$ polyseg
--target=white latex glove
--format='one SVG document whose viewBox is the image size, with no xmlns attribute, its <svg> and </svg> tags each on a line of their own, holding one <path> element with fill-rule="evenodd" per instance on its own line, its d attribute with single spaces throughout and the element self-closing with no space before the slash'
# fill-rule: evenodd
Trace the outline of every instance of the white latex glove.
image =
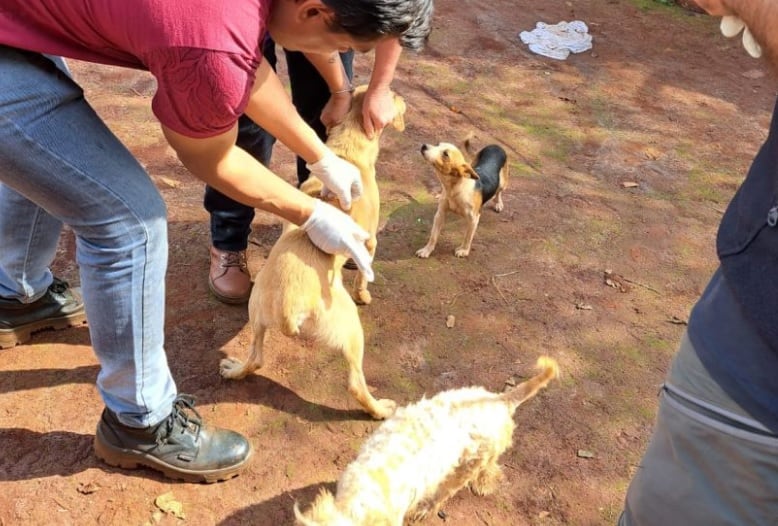
<svg viewBox="0 0 778 526">
<path fill-rule="evenodd" d="M 738 16 L 728 15 L 721 18 L 720 30 L 725 37 L 731 38 L 743 31 L 742 42 L 744 47 L 751 57 L 758 58 L 762 55 L 762 48 L 754 38 L 749 29 Z"/>
<path fill-rule="evenodd" d="M 356 199 L 360 197 L 363 191 L 360 172 L 354 165 L 335 155 L 332 151 L 328 149 L 325 155 L 317 162 L 310 164 L 305 164 L 312 174 L 320 179 L 326 188 L 337 196 L 344 210 L 350 210 L 352 199 Z"/>
<path fill-rule="evenodd" d="M 358 225 L 347 215 L 335 207 L 320 200 L 316 200 L 313 212 L 309 218 L 300 226 L 316 246 L 327 253 L 344 255 L 352 258 L 369 283 L 374 280 L 374 274 L 371 266 L 372 262 L 371 258 L 364 243 L 370 237 L 368 233 Z"/>
</svg>

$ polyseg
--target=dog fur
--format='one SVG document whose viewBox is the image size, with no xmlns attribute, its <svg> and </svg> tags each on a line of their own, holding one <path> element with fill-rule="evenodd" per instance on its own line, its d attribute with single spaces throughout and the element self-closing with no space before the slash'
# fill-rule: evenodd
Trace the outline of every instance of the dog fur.
<svg viewBox="0 0 778 526">
<path fill-rule="evenodd" d="M 427 259 L 434 250 L 449 211 L 453 212 L 464 217 L 468 223 L 463 243 L 454 251 L 456 257 L 468 257 L 472 243 L 480 218 L 482 207 L 493 198 L 493 209 L 500 213 L 504 208 L 502 194 L 507 186 L 508 176 L 508 168 L 507 155 L 503 148 L 494 144 L 486 146 L 477 153 L 472 164 L 468 162 L 462 151 L 451 143 L 439 143 L 438 145 L 422 144 L 421 151 L 423 157 L 433 168 L 442 186 L 442 192 L 434 219 L 430 237 L 426 245 L 417 251 L 416 256 Z M 465 142 L 466 150 L 469 146 L 469 138 Z"/>
<path fill-rule="evenodd" d="M 503 476 L 497 460 L 511 444 L 515 426 L 513 415 L 518 406 L 533 396 L 559 374 L 558 364 L 552 358 L 541 356 L 537 362 L 540 373 L 507 392 L 499 394 L 477 387 L 450 390 L 397 410 L 393 416 L 380 425 L 362 447 L 357 457 L 345 470 L 338 482 L 335 496 L 325 490 L 321 491 L 310 508 L 303 514 L 295 503 L 294 510 L 297 524 L 305 526 L 399 526 L 436 514 L 443 503 L 466 485 L 476 494 L 483 495 L 494 492 Z"/>
<path fill-rule="evenodd" d="M 307 337 L 342 352 L 349 366 L 348 389 L 366 411 L 375 418 L 382 419 L 392 414 L 397 404 L 389 399 L 376 400 L 368 390 L 362 369 L 364 346 L 364 335 L 356 305 L 343 284 L 342 267 L 346 260 L 344 256 L 327 254 L 316 247 L 303 230 L 287 223 L 281 236 L 270 252 L 265 264 L 255 277 L 248 305 L 249 321 L 252 332 L 250 357 L 245 364 L 235 358 L 224 358 L 220 364 L 221 376 L 239 380 L 262 366 L 265 335 L 269 328 L 279 328 L 285 335 Z M 375 253 L 379 211 L 379 196 L 375 176 L 375 165 L 379 151 L 379 133 L 369 140 L 361 126 L 365 85 L 355 91 L 351 109 L 343 121 L 330 130 L 327 144 L 336 154 L 357 166 L 362 175 L 363 195 L 353 201 L 350 216 L 372 235 L 366 244 L 371 256 Z M 402 98 L 394 93 L 394 101 L 397 112 L 393 124 L 396 129 L 403 131 L 405 104 Z M 369 303 L 370 298 L 364 277 L 358 275 L 354 293 L 363 303 Z M 318 193 L 321 189 L 321 181 L 314 180 L 304 186 L 303 191 Z"/>
</svg>

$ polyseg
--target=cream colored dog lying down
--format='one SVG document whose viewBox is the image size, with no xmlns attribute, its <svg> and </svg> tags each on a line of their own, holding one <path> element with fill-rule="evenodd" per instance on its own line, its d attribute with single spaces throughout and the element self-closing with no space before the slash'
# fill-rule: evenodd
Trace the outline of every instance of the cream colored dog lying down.
<svg viewBox="0 0 778 526">
<path fill-rule="evenodd" d="M 537 363 L 540 373 L 506 393 L 496 394 L 479 387 L 449 390 L 398 410 L 376 430 L 362 447 L 356 459 L 345 470 L 338 482 L 336 497 L 324 489 L 307 512 L 301 513 L 296 503 L 294 510 L 298 524 L 306 526 L 398 526 L 437 513 L 444 501 L 466 486 L 479 495 L 489 494 L 495 490 L 503 475 L 497 459 L 511 444 L 515 425 L 513 418 L 516 408 L 558 376 L 558 366 L 555 360 L 542 356 Z"/>
<path fill-rule="evenodd" d="M 304 231 L 291 224 L 286 224 L 283 233 L 271 250 L 266 262 L 255 278 L 248 305 L 249 319 L 251 330 L 250 356 L 245 364 L 236 358 L 224 358 L 220 363 L 221 376 L 239 380 L 262 366 L 264 341 L 267 329 L 278 328 L 287 336 L 307 337 L 343 354 L 349 366 L 348 389 L 364 409 L 375 418 L 387 418 L 397 405 L 390 399 L 376 400 L 368 390 L 363 371 L 364 335 L 356 305 L 343 284 L 342 269 L 347 257 L 327 254 L 315 246 Z M 379 152 L 379 133 L 370 140 L 360 126 L 365 86 L 360 86 L 354 93 L 351 108 L 343 122 L 330 129 L 327 143 L 334 152 L 360 169 L 364 194 L 354 201 L 348 214 L 372 236 L 366 242 L 371 257 L 375 252 L 380 203 L 375 174 L 375 165 Z M 360 273 L 356 279 L 353 294 L 362 304 L 371 302 L 366 280 Z M 404 128 L 405 104 L 401 96 L 394 94 L 396 114 L 392 124 L 398 131 Z M 318 194 L 322 182 L 311 177 L 303 186 L 302 191 Z"/>
</svg>

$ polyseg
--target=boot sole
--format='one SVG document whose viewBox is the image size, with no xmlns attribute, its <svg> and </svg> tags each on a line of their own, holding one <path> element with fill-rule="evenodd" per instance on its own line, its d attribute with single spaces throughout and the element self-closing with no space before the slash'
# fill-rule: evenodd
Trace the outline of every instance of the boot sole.
<svg viewBox="0 0 778 526">
<path fill-rule="evenodd" d="M 211 292 L 217 299 L 223 303 L 232 305 L 243 304 L 247 303 L 250 297 L 250 293 L 243 297 L 234 297 L 226 296 L 222 294 L 218 291 L 213 283 L 209 279 L 209 288 Z"/>
<path fill-rule="evenodd" d="M 170 479 L 196 483 L 213 483 L 228 480 L 235 477 L 245 470 L 253 454 L 253 447 L 242 462 L 236 465 L 213 470 L 201 471 L 187 470 L 164 462 L 155 457 L 133 450 L 116 447 L 106 442 L 98 428 L 94 442 L 94 450 L 97 457 L 110 466 L 131 470 L 141 468 L 149 468 L 160 472 Z"/>
<path fill-rule="evenodd" d="M 85 324 L 87 320 L 84 312 L 56 318 L 48 318 L 10 329 L 4 329 L 0 330 L 0 349 L 10 348 L 28 342 L 34 333 L 48 329 L 55 330 L 60 330 Z"/>
</svg>

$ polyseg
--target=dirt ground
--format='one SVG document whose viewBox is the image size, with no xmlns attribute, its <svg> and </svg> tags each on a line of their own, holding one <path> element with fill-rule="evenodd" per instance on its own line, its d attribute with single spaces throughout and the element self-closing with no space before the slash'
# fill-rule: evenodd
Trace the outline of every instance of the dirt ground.
<svg viewBox="0 0 778 526">
<path fill-rule="evenodd" d="M 474 384 L 501 391 L 507 381 L 527 376 L 540 353 L 558 358 L 563 378 L 518 411 L 515 444 L 503 458 L 507 478 L 495 495 L 481 498 L 462 491 L 445 506 L 445 517 L 428 518 L 427 525 L 613 525 L 652 428 L 658 390 L 692 305 L 715 267 L 714 240 L 718 221 L 766 133 L 777 80 L 762 62 L 749 58 L 737 41 L 721 37 L 717 20 L 650 0 L 438 1 L 432 38 L 425 52 L 405 54 L 393 85 L 408 103 L 406 132 L 386 131 L 378 169 L 383 204 L 372 304 L 360 309 L 366 336 L 365 374 L 376 395 L 408 403 L 445 389 Z M 37 334 L 32 342 L 0 353 L 0 524 L 251 524 L 265 526 L 290 524 L 294 500 L 306 506 L 321 487 L 330 487 L 377 423 L 367 418 L 345 391 L 345 367 L 340 355 L 272 333 L 263 370 L 240 383 L 221 380 L 217 366 L 222 357 L 247 355 L 246 307 L 220 304 L 207 288 L 209 232 L 200 183 L 188 175 L 165 144 L 148 107 L 155 85 L 146 73 L 71 62 L 92 104 L 147 168 L 170 206 L 170 264 L 167 282 L 167 352 L 180 391 L 196 395 L 200 412 L 208 421 L 248 434 L 257 452 L 247 473 L 219 485 L 171 483 L 151 471 L 124 472 L 103 466 L 92 454 L 93 433 L 102 405 L 93 383 L 98 371 L 86 328 Z M 469 259 L 453 257 L 464 230 L 463 220 L 451 220 L 430 260 L 413 257 L 427 239 L 436 204 L 437 183 L 418 152 L 421 142 L 458 141 L 472 130 L 476 145 L 499 142 L 510 154 L 511 179 L 503 213 L 485 210 Z M 558 61 L 533 54 L 517 38 L 535 23 L 585 20 L 595 41 L 592 50 Z M 251 271 L 259 270 L 280 229 L 275 218 L 260 212 L 253 226 L 249 255 Z M 78 284 L 71 233 L 65 233 L 55 266 L 59 274 Z M 279 145 L 274 162 L 276 172 L 293 181 L 292 155 Z M 185 517 L 162 511 L 154 501 L 169 492 Z M 371 60 L 369 56 L 357 58 L 357 82 L 367 81 Z"/>
</svg>

